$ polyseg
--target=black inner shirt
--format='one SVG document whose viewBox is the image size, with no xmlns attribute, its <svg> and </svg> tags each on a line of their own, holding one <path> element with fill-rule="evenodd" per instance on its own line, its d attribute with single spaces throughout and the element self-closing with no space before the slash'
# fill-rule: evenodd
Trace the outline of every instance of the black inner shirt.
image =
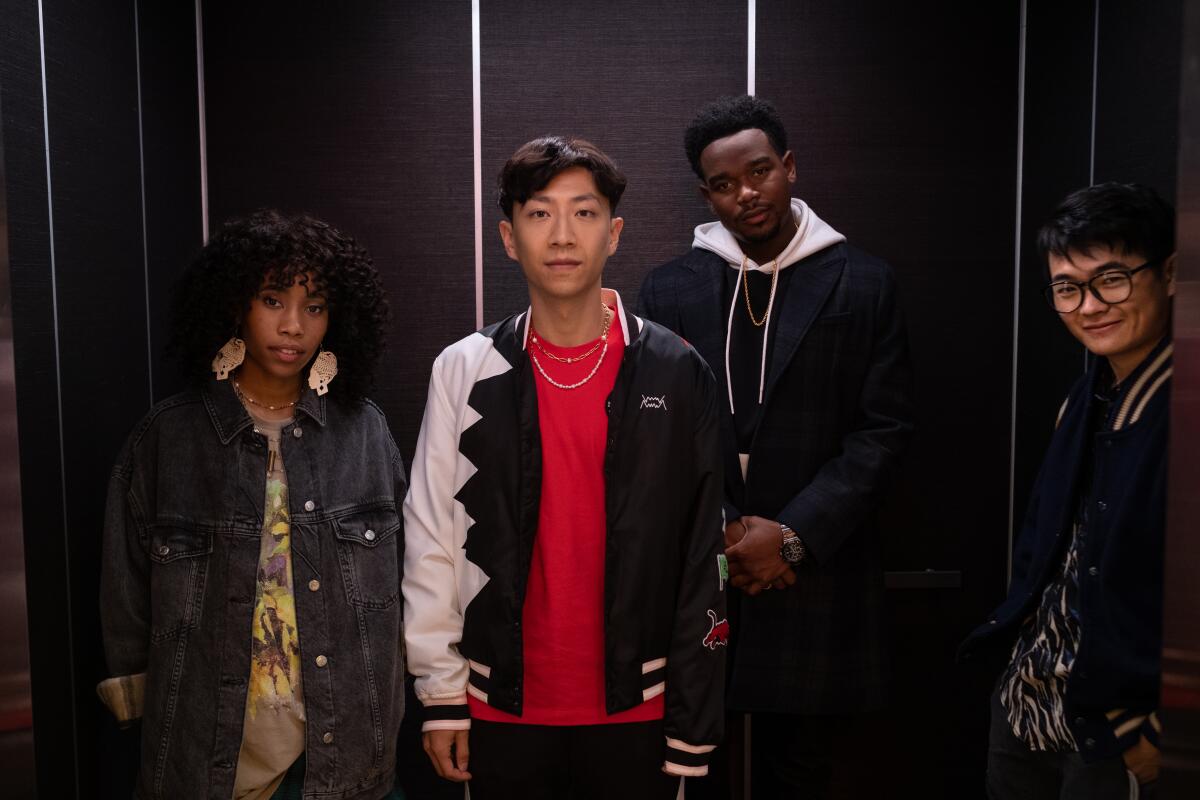
<svg viewBox="0 0 1200 800">
<path fill-rule="evenodd" d="M 725 271 L 724 309 L 728 312 L 730 302 L 737 302 L 732 314 L 728 360 L 734 407 L 734 419 L 739 453 L 749 453 L 760 416 L 759 394 L 760 376 L 764 369 L 762 348 L 764 332 L 768 335 L 765 369 L 769 372 L 778 320 L 793 269 L 780 269 L 774 302 L 769 323 L 760 327 L 753 324 L 746 306 L 745 290 L 738 283 L 738 270 L 730 268 Z M 761 321 L 766 314 L 771 292 L 772 274 L 754 270 L 746 270 L 745 277 L 755 318 Z M 765 375 L 762 379 L 765 390 Z M 737 297 L 732 296 L 736 289 Z"/>
</svg>

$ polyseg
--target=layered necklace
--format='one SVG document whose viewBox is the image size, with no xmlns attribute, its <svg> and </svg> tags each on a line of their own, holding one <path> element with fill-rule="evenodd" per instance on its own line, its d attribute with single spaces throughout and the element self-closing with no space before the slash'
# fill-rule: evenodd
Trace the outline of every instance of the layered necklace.
<svg viewBox="0 0 1200 800">
<path fill-rule="evenodd" d="M 261 408 L 271 411 L 278 411 L 294 407 L 297 403 L 299 399 L 280 405 L 273 405 L 258 401 L 247 394 L 240 386 L 237 380 L 233 380 L 233 384 L 237 397 L 242 401 Z"/>
<path fill-rule="evenodd" d="M 761 319 L 756 319 L 754 312 L 751 305 L 750 294 L 746 273 L 746 266 L 749 258 L 744 255 L 741 267 L 741 280 L 744 291 L 745 303 L 752 324 L 756 327 L 762 327 L 769 318 L 776 292 L 779 272 L 777 260 L 772 260 L 772 278 L 769 298 L 766 310 Z"/>
<path fill-rule="evenodd" d="M 589 373 L 581 380 L 572 384 L 560 383 L 549 376 L 534 352 L 530 350 L 530 356 L 535 366 L 544 379 L 554 387 L 565 390 L 576 389 L 588 383 L 597 373 L 604 360 L 608 350 L 608 337 L 613 316 L 612 310 L 607 306 L 602 304 L 603 314 L 602 330 L 599 338 L 594 345 L 581 355 L 569 357 L 561 356 L 548 352 L 542 344 L 540 337 L 535 330 L 531 330 L 530 339 L 535 346 L 544 356 L 559 363 L 570 364 L 580 362 L 591 356 L 599 349 L 600 353 L 598 360 Z"/>
</svg>

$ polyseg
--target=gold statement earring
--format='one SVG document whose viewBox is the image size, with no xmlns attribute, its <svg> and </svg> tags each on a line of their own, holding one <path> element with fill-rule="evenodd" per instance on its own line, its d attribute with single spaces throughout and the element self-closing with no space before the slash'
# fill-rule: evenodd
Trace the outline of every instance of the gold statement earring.
<svg viewBox="0 0 1200 800">
<path fill-rule="evenodd" d="M 337 358 L 332 352 L 322 347 L 320 352 L 313 363 L 309 373 L 308 384 L 311 389 L 315 390 L 318 396 L 325 395 L 328 391 L 328 386 L 337 374 Z"/>
<path fill-rule="evenodd" d="M 229 377 L 229 373 L 243 363 L 245 356 L 245 344 L 243 340 L 235 335 L 224 344 L 213 359 L 211 367 L 216 376 L 216 380 L 225 380 Z"/>
</svg>

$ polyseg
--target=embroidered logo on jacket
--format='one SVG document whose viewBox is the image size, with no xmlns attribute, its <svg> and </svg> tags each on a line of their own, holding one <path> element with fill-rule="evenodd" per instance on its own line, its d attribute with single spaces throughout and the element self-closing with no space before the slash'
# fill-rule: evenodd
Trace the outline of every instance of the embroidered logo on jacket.
<svg viewBox="0 0 1200 800">
<path fill-rule="evenodd" d="M 706 612 L 711 621 L 709 630 L 702 639 L 702 644 L 710 649 L 715 650 L 717 646 L 723 646 L 727 645 L 730 632 L 730 628 L 727 619 L 718 620 L 717 615 L 710 609 Z"/>
<path fill-rule="evenodd" d="M 665 411 L 669 411 L 667 404 L 665 395 L 661 396 L 650 396 L 642 395 L 642 399 L 640 409 L 660 409 Z"/>
</svg>

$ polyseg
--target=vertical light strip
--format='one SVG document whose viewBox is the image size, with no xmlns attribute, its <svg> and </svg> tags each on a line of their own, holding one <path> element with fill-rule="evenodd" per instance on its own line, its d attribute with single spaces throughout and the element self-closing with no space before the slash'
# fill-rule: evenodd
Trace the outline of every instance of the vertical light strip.
<svg viewBox="0 0 1200 800">
<path fill-rule="evenodd" d="M 482 328 L 484 323 L 483 286 L 483 221 L 482 198 L 481 95 L 481 72 L 480 13 L 479 0 L 471 1 L 472 82 L 473 146 L 474 228 L 475 278 L 475 321 L 476 329 Z"/>
<path fill-rule="evenodd" d="M 1098 76 L 1099 40 L 1100 30 L 1100 0 L 1095 0 L 1094 9 L 1093 63 L 1092 78 L 1092 94 L 1089 163 L 1089 186 L 1095 185 L 1096 122 L 1097 116 Z"/>
<path fill-rule="evenodd" d="M 68 529 L 65 442 L 63 415 L 62 379 L 58 306 L 54 215 L 52 195 L 51 164 L 43 2 L 38 0 L 39 43 L 42 90 L 48 226 L 52 314 L 54 338 L 56 394 L 62 513 L 62 535 L 66 577 L 62 587 L 65 595 L 67 618 L 65 627 L 69 668 L 73 674 L 75 665 L 73 633 L 73 608 L 69 534 Z M 77 737 L 75 680 L 71 680 L 69 690 L 71 699 L 70 712 L 72 755 L 76 793 L 78 797 L 79 765 Z"/>
<path fill-rule="evenodd" d="M 1089 186 L 1095 185 L 1095 165 L 1097 116 L 1099 43 L 1100 29 L 1100 0 L 1095 0 L 1094 9 L 1092 91 L 1089 161 Z M 1086 373 L 1089 367 L 1089 359 L 1090 351 L 1085 347 L 1081 347 L 1082 353 L 1082 371 Z"/>
<path fill-rule="evenodd" d="M 1012 351 L 1010 425 L 1010 468 L 1008 502 L 1008 544 L 1006 552 L 1006 587 L 1011 580 L 1013 543 L 1015 535 L 1015 478 L 1017 434 L 1019 313 L 1020 307 L 1023 194 L 1023 156 L 1024 134 L 1027 9 L 1027 0 L 1021 0 L 1019 30 L 1016 184 L 1014 247 Z"/>
<path fill-rule="evenodd" d="M 746 93 L 751 96 L 756 95 L 756 0 L 748 0 L 747 7 L 747 88 Z M 751 726 L 751 717 L 748 713 L 743 716 L 743 797 L 747 800 L 751 800 L 752 767 L 751 758 L 752 737 Z"/>
<path fill-rule="evenodd" d="M 150 281 L 148 259 L 148 241 L 145 184 L 144 143 L 140 54 L 140 16 L 138 0 L 134 0 L 135 60 L 137 84 L 137 104 L 139 147 L 139 168 L 141 199 L 145 308 L 146 316 L 147 356 L 149 403 L 152 407 L 154 402 L 153 355 L 150 308 Z"/>
<path fill-rule="evenodd" d="M 756 0 L 748 0 L 747 35 L 747 94 L 753 96 L 756 92 Z"/>
<path fill-rule="evenodd" d="M 205 87 L 204 78 L 203 21 L 201 0 L 195 0 L 195 11 L 197 79 L 200 162 L 200 175 L 202 238 L 206 244 L 209 237 L 209 214 L 207 156 Z"/>
</svg>

